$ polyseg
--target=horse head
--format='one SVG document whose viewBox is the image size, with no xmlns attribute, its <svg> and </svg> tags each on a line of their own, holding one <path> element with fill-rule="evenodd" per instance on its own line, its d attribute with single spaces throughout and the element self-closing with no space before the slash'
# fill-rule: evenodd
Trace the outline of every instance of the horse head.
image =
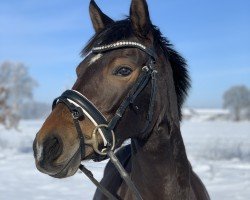
<svg viewBox="0 0 250 200">
<path fill-rule="evenodd" d="M 77 118 L 77 125 L 72 114 L 79 106 L 75 99 L 89 103 L 93 110 L 99 112 L 107 123 L 113 120 L 122 104 L 126 104 L 122 117 L 116 125 L 109 131 L 112 137 L 111 145 L 113 149 L 117 148 L 128 138 L 145 141 L 156 126 L 160 133 L 162 126 L 170 131 L 174 123 L 178 124 L 181 117 L 180 110 L 189 85 L 189 80 L 185 60 L 176 52 L 172 49 L 170 44 L 161 34 L 158 28 L 151 23 L 147 4 L 145 0 L 132 0 L 129 17 L 116 22 L 103 13 L 93 0 L 92 0 L 89 7 L 91 20 L 96 33 L 82 52 L 84 59 L 76 68 L 77 78 L 70 92 L 66 92 L 54 102 L 54 108 L 37 134 L 33 146 L 37 168 L 42 172 L 54 177 L 61 178 L 71 176 L 75 174 L 82 160 L 97 159 L 98 153 L 105 149 L 107 142 L 101 132 L 105 127 L 99 127 L 91 117 L 91 113 L 83 112 Z M 83 145 L 80 138 L 84 138 L 85 143 Z M 93 132 L 95 132 L 95 141 L 93 142 Z M 128 103 L 123 102 L 129 99 Z"/>
</svg>

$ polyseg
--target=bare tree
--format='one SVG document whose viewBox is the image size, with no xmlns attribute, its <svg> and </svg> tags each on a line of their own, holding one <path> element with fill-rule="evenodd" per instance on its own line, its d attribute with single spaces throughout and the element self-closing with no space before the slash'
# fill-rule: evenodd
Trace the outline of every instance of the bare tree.
<svg viewBox="0 0 250 200">
<path fill-rule="evenodd" d="M 2 102 L 4 105 L 2 114 L 0 114 L 0 118 L 2 118 L 4 122 L 3 122 L 8 128 L 12 128 L 12 127 L 17 129 L 20 118 L 20 114 L 21 106 L 25 101 L 32 99 L 32 95 L 34 87 L 38 84 L 29 75 L 27 67 L 22 63 L 18 63 L 5 61 L 0 66 L 0 88 L 4 88 L 3 90 L 7 95 L 3 96 Z"/>
<path fill-rule="evenodd" d="M 224 102 L 223 106 L 226 108 L 230 109 L 232 115 L 234 120 L 237 121 L 241 120 L 241 113 L 244 111 L 249 109 L 250 103 L 250 91 L 244 86 L 236 86 L 232 87 L 224 93 L 223 98 Z"/>
<path fill-rule="evenodd" d="M 7 105 L 7 91 L 8 93 L 7 89 L 2 86 L 0 86 L 0 124 L 4 124 L 4 126 L 6 121 L 6 117 L 5 113 L 6 115 Z"/>
</svg>

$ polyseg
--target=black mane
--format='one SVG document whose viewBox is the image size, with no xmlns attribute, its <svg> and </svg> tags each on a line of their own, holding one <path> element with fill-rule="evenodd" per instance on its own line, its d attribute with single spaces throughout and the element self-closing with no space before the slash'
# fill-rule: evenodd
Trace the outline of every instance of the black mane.
<svg viewBox="0 0 250 200">
<path fill-rule="evenodd" d="M 181 109 L 187 95 L 188 90 L 190 87 L 190 80 L 185 59 L 176 51 L 174 49 L 172 44 L 164 37 L 160 31 L 156 26 L 152 25 L 152 30 L 154 38 L 155 44 L 156 49 L 161 49 L 164 53 L 165 57 L 169 60 L 173 71 L 173 75 L 178 104 L 179 116 L 181 120 Z M 94 35 L 90 40 L 86 46 L 81 52 L 83 56 L 89 53 L 93 47 L 105 44 L 109 44 L 121 40 L 127 40 L 133 36 L 133 31 L 131 25 L 130 19 L 128 17 L 127 19 L 115 22 L 116 23 L 111 24 L 102 31 Z"/>
</svg>

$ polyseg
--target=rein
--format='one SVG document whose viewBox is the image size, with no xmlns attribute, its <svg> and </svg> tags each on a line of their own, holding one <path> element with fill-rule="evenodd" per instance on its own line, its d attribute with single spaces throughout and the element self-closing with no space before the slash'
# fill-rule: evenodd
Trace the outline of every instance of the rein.
<svg viewBox="0 0 250 200">
<path fill-rule="evenodd" d="M 130 178 L 130 177 L 119 161 L 114 152 L 116 142 L 114 130 L 123 116 L 128 106 L 132 105 L 134 109 L 138 109 L 138 107 L 134 106 L 134 102 L 137 97 L 150 82 L 151 84 L 151 92 L 149 106 L 146 121 L 142 133 L 147 130 L 152 120 L 155 101 L 156 93 L 156 74 L 157 72 L 154 67 L 156 59 L 154 51 L 137 42 L 121 41 L 111 44 L 92 48 L 92 53 L 103 53 L 114 50 L 125 48 L 136 48 L 146 53 L 149 57 L 147 64 L 142 68 L 142 72 L 124 100 L 122 102 L 112 119 L 108 122 L 104 116 L 95 106 L 92 102 L 79 92 L 74 90 L 67 90 L 59 97 L 53 101 L 52 109 L 54 109 L 58 103 L 62 103 L 67 106 L 72 115 L 73 120 L 78 136 L 80 144 L 78 145 L 81 152 L 81 159 L 83 160 L 85 156 L 85 145 L 92 146 L 97 156 L 93 161 L 101 161 L 109 157 L 111 162 L 112 162 L 130 189 L 138 200 L 143 200 L 138 190 Z M 108 199 L 117 200 L 119 199 L 113 195 L 96 180 L 93 175 L 92 172 L 87 169 L 82 164 L 78 167 L 96 186 Z M 90 139 L 85 138 L 79 122 L 82 120 L 83 116 L 87 116 L 95 126 Z M 102 138 L 104 147 L 99 151 L 99 144 L 97 138 L 98 132 Z"/>
</svg>

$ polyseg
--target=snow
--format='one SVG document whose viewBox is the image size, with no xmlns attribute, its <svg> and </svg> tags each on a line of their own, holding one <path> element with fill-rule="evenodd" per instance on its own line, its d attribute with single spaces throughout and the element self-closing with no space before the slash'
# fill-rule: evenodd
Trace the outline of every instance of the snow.
<svg viewBox="0 0 250 200">
<path fill-rule="evenodd" d="M 250 136 L 249 132 L 250 128 L 250 122 L 243 122 L 237 123 L 226 121 L 184 121 L 182 124 L 182 132 L 188 155 L 194 170 L 200 177 L 206 186 L 213 200 L 225 200 L 229 199 L 240 200 L 245 200 L 250 199 Z M 7 131 L 0 125 L 0 200 L 53 200 L 58 199 L 62 200 L 87 199 L 91 199 L 96 187 L 80 172 L 69 178 L 63 179 L 56 179 L 43 174 L 37 171 L 35 167 L 32 150 L 32 143 L 35 135 L 44 121 L 31 121 L 22 121 L 20 126 L 21 132 L 12 130 Z M 100 180 L 106 162 L 97 163 L 89 162 L 84 165 L 94 173 L 95 177 Z"/>
</svg>

